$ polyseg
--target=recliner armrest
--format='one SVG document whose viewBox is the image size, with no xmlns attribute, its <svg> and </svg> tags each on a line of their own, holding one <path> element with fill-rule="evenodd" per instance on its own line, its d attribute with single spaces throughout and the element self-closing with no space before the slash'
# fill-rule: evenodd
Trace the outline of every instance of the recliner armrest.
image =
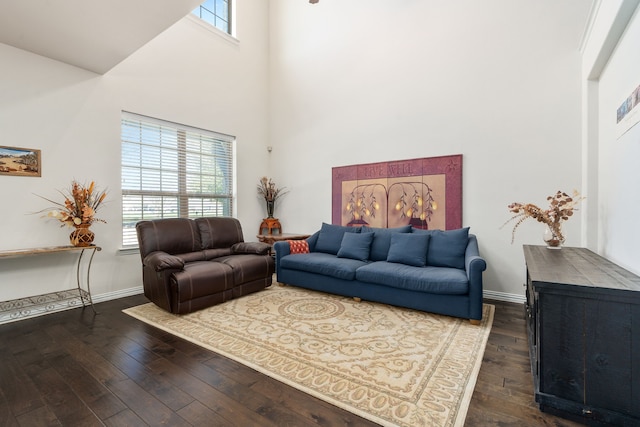
<svg viewBox="0 0 640 427">
<path fill-rule="evenodd" d="M 268 255 L 272 247 L 268 244 L 263 242 L 238 242 L 231 247 L 232 253 L 237 254 L 247 254 Z"/>
<path fill-rule="evenodd" d="M 160 251 L 156 251 L 151 253 L 143 259 L 143 265 L 148 266 L 152 268 L 157 272 L 162 271 L 168 269 L 175 269 L 182 270 L 184 267 L 184 261 L 182 258 Z"/>
</svg>

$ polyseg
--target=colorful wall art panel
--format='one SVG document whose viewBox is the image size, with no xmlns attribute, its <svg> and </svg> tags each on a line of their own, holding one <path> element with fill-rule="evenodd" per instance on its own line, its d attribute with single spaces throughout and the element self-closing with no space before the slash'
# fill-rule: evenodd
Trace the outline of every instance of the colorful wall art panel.
<svg viewBox="0 0 640 427">
<path fill-rule="evenodd" d="M 351 226 L 360 226 L 367 225 L 373 227 L 392 228 L 411 224 L 414 228 L 429 229 L 454 229 L 462 227 L 462 155 L 448 156 L 384 162 L 337 167 L 332 168 L 332 224 Z"/>
</svg>

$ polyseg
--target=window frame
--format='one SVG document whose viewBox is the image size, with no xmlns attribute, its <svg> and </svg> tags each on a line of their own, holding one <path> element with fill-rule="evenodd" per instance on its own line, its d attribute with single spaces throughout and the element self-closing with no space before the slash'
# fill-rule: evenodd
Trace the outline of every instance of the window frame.
<svg viewBox="0 0 640 427">
<path fill-rule="evenodd" d="M 236 32 L 235 23 L 235 0 L 222 0 L 227 2 L 227 16 L 225 17 L 219 15 L 214 11 L 209 10 L 206 6 L 202 6 L 207 2 L 205 1 L 196 7 L 189 15 L 201 22 L 212 28 L 214 28 L 224 34 L 231 37 L 235 37 Z M 205 10 L 214 16 L 214 22 L 211 21 L 202 17 L 202 10 Z M 227 31 L 216 25 L 215 20 L 217 18 L 227 23 Z M 213 0 L 215 10 L 215 4 L 216 0 Z"/>
<path fill-rule="evenodd" d="M 193 218 L 204 216 L 234 216 L 236 201 L 235 191 L 236 175 L 236 140 L 234 136 L 128 112 L 121 111 L 121 244 L 123 249 L 133 249 L 138 247 L 134 224 L 141 220 L 176 217 Z M 153 161 L 144 164 L 152 155 L 157 158 Z"/>
</svg>

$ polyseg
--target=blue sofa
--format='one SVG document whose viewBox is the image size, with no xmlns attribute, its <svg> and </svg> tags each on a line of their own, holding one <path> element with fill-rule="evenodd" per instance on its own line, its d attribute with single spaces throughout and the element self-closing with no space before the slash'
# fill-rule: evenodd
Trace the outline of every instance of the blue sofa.
<svg viewBox="0 0 640 427">
<path fill-rule="evenodd" d="M 414 229 L 410 226 L 388 229 L 366 227 L 346 227 L 323 223 L 322 228 L 307 239 L 302 253 L 292 253 L 291 248 L 298 252 L 299 244 L 280 241 L 275 243 L 277 282 L 335 294 L 467 319 L 477 325 L 481 319 L 483 296 L 482 272 L 486 269 L 486 262 L 479 254 L 476 236 L 469 233 L 469 228 L 443 231 Z"/>
</svg>

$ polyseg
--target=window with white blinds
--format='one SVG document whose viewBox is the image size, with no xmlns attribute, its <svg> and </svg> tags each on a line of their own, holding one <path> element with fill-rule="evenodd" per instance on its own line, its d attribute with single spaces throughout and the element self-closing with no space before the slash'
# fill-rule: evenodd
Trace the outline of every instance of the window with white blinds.
<svg viewBox="0 0 640 427">
<path fill-rule="evenodd" d="M 123 111 L 121 126 L 122 159 L 121 164 L 122 208 L 122 247 L 138 246 L 135 226 L 138 221 L 162 218 L 216 216 L 231 216 L 233 211 L 233 171 L 234 163 L 233 146 L 235 137 L 130 113 Z"/>
</svg>

